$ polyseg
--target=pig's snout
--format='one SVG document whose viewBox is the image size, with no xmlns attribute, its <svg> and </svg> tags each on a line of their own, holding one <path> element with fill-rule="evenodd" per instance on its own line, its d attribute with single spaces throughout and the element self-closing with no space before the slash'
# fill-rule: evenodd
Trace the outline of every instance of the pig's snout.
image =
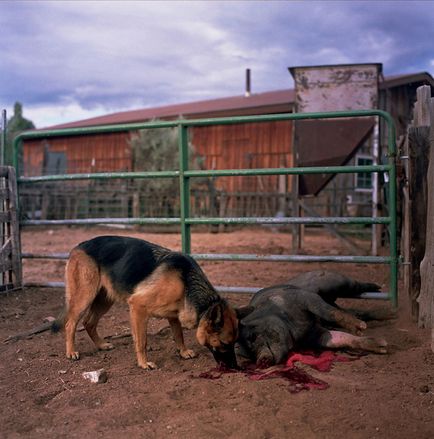
<svg viewBox="0 0 434 439">
<path fill-rule="evenodd" d="M 274 354 L 272 350 L 268 345 L 267 347 L 263 347 L 259 352 L 257 356 L 257 360 L 256 363 L 258 368 L 267 368 L 272 366 L 276 364 L 276 359 Z"/>
</svg>

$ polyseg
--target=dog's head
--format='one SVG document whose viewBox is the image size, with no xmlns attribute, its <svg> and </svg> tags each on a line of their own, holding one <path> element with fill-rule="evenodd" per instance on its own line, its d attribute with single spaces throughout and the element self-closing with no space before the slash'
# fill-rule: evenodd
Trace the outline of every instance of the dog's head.
<svg viewBox="0 0 434 439">
<path fill-rule="evenodd" d="M 200 319 L 196 334 L 197 339 L 200 344 L 207 347 L 213 355 L 217 363 L 222 363 L 230 368 L 238 368 L 237 364 L 234 347 L 236 341 L 238 337 L 238 318 L 236 310 L 229 305 L 226 301 L 221 300 L 210 307 Z"/>
</svg>

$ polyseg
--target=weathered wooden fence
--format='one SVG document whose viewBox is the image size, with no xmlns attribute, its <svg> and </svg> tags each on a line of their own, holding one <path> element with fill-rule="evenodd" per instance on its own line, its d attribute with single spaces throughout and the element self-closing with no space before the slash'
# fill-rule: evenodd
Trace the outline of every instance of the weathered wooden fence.
<svg viewBox="0 0 434 439">
<path fill-rule="evenodd" d="M 412 307 L 412 316 L 421 328 L 432 328 L 432 350 L 434 351 L 434 212 L 434 99 L 431 95 L 431 86 L 422 86 L 417 89 L 417 100 L 415 104 L 413 122 L 407 133 L 407 138 L 403 144 L 403 151 L 404 157 L 408 158 L 408 163 L 405 167 L 405 181 L 403 187 L 404 213 L 402 246 L 404 258 L 404 288 L 409 295 Z"/>
<path fill-rule="evenodd" d="M 17 212 L 17 189 L 15 171 L 13 167 L 0 166 L 0 234 L 1 238 L 0 249 L 0 292 L 6 291 L 21 287 L 22 282 L 21 261 Z"/>
</svg>

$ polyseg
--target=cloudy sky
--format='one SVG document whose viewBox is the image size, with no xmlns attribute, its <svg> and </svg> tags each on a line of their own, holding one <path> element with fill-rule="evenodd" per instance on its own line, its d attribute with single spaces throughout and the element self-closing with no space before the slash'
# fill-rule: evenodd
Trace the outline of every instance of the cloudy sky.
<svg viewBox="0 0 434 439">
<path fill-rule="evenodd" d="M 39 1 L 1 0 L 0 8 L 0 109 L 5 108 L 11 117 L 14 101 L 20 101 L 24 107 L 24 116 L 33 121 L 38 128 L 120 111 L 243 94 L 246 68 L 252 69 L 252 92 L 260 92 L 294 87 L 287 67 L 325 64 L 382 62 L 385 75 L 426 71 L 434 75 L 434 2 L 426 1 L 155 1 Z"/>
</svg>

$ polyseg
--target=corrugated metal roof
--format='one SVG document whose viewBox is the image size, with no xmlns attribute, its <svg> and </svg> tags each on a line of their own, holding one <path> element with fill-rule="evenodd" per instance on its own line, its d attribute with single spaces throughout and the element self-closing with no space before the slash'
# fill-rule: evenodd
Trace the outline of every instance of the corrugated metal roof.
<svg viewBox="0 0 434 439">
<path fill-rule="evenodd" d="M 115 113 L 50 127 L 50 129 L 57 129 L 96 126 L 140 122 L 155 119 L 175 119 L 181 116 L 188 118 L 200 118 L 226 116 L 283 113 L 292 111 L 295 98 L 294 89 L 285 89 L 253 94 L 248 97 L 241 95 L 223 98 L 156 107 Z M 418 73 L 388 76 L 380 84 L 380 89 L 385 89 L 413 83 L 425 83 L 434 87 L 434 79 L 427 71 Z"/>
<path fill-rule="evenodd" d="M 254 94 L 247 97 L 242 95 L 223 98 L 171 105 L 116 113 L 65 124 L 57 125 L 49 128 L 69 128 L 95 126 L 139 122 L 154 119 L 175 119 L 181 116 L 188 118 L 197 118 L 239 115 L 246 115 L 270 113 L 278 113 L 291 112 L 294 100 L 294 89 L 286 89 Z"/>
</svg>

